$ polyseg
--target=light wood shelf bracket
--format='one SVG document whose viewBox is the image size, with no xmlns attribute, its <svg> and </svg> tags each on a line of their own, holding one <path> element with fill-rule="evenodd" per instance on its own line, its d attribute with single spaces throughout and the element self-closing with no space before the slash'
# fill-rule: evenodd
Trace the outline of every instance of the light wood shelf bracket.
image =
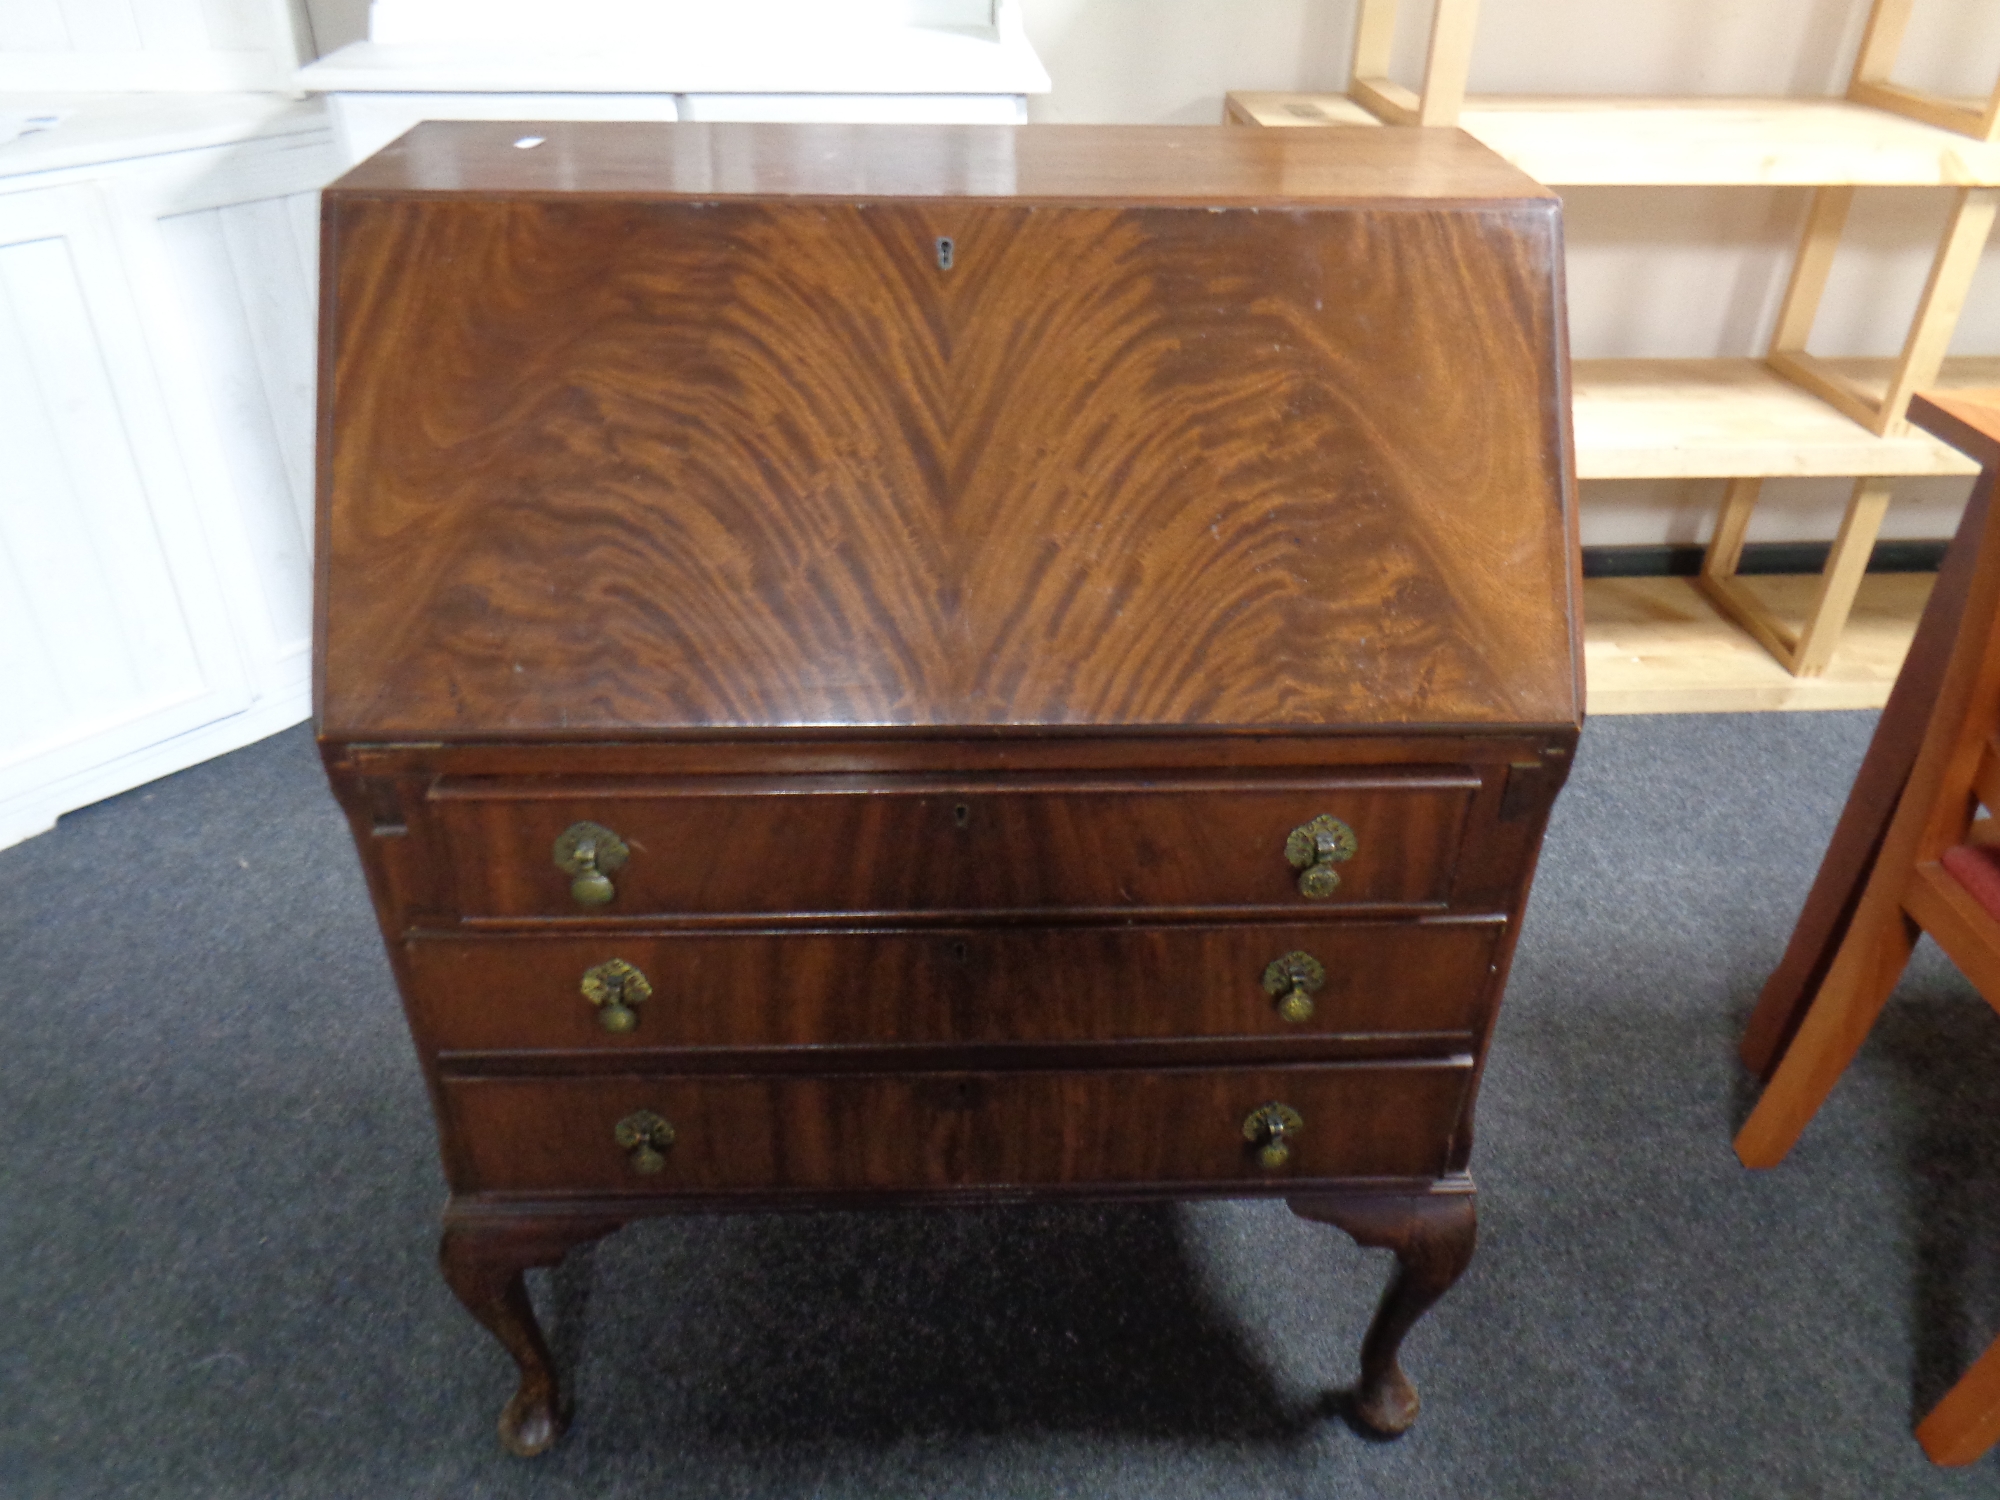
<svg viewBox="0 0 2000 1500">
<path fill-rule="evenodd" d="M 1749 523 L 1763 482 L 1758 476 L 1730 480 L 1698 580 L 1699 588 L 1721 613 L 1744 628 L 1794 676 L 1813 677 L 1825 672 L 1851 612 L 1893 491 L 1889 479 L 1872 475 L 1857 480 L 1802 627 L 1794 631 L 1739 582 L 1738 569 Z"/>
<path fill-rule="evenodd" d="M 1984 106 L 1966 104 L 1894 83 L 1891 77 L 1916 0 L 1875 0 L 1847 94 L 1852 101 L 1906 116 L 1989 143 L 2000 139 L 2000 80 Z"/>
<path fill-rule="evenodd" d="M 1394 125 L 1456 126 L 1464 101 L 1472 47 L 1477 25 L 1478 0 L 1432 0 L 1432 21 L 1420 91 L 1414 91 L 1389 78 L 1396 24 L 1397 0 L 1359 0 L 1349 95 L 1386 123 Z"/>
<path fill-rule="evenodd" d="M 1768 353 L 1770 366 L 1879 436 L 1902 436 L 1909 432 L 1906 416 L 1909 400 L 1916 390 L 1935 384 L 2000 204 L 2000 188 L 1960 188 L 1902 350 L 1880 395 L 1851 380 L 1806 349 L 1854 194 L 1851 185 L 1817 188 Z"/>
</svg>

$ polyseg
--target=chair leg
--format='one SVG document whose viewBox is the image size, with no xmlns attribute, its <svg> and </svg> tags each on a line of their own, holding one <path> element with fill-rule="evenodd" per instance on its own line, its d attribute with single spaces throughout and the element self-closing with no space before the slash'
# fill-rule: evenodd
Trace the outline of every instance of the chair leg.
<svg viewBox="0 0 2000 1500">
<path fill-rule="evenodd" d="M 1783 1159 L 1859 1050 L 1909 960 L 1919 931 L 1893 899 L 1865 900 L 1820 991 L 1734 1144 L 1745 1167 L 1772 1167 Z"/>
<path fill-rule="evenodd" d="M 2000 1339 L 1996 1339 L 1917 1427 L 1916 1437 L 1933 1463 L 1952 1466 L 1971 1464 L 1985 1454 L 2000 1438 Z"/>
</svg>

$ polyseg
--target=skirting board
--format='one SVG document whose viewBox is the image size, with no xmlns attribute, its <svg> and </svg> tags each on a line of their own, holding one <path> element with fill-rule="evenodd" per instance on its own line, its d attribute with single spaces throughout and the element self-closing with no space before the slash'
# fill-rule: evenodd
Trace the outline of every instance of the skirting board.
<svg viewBox="0 0 2000 1500">
<path fill-rule="evenodd" d="M 1581 549 L 1584 578 L 1693 576 L 1699 574 L 1704 552 L 1702 545 L 1668 545 L 1588 546 Z M 1827 542 L 1746 544 L 1737 571 L 1739 575 L 1805 574 L 1818 575 L 1825 568 L 1831 545 Z M 1878 540 L 1871 553 L 1868 573 L 1935 573 L 1940 566 L 1948 544 L 1945 540 Z"/>
<path fill-rule="evenodd" d="M 61 781 L 34 788 L 32 792 L 0 806 L 0 850 L 52 829 L 60 816 L 250 744 L 295 725 L 310 716 L 309 686 L 302 681 L 293 691 L 272 694 L 243 713 L 232 715 L 101 765 L 95 765 Z"/>
</svg>

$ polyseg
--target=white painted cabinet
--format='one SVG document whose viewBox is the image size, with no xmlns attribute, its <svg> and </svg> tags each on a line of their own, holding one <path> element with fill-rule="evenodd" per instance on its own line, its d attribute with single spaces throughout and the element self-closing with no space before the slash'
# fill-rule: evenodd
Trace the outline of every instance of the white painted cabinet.
<svg viewBox="0 0 2000 1500">
<path fill-rule="evenodd" d="M 422 119 L 809 120 L 1022 123 L 1029 94 L 1047 92 L 1051 83 L 1025 36 L 1017 0 L 736 0 L 730 5 L 675 0 L 373 0 L 368 40 L 343 47 L 300 71 L 301 86 L 328 95 L 345 156 L 351 161 L 370 154 Z"/>
<path fill-rule="evenodd" d="M 214 97 L 151 102 L 152 130 L 131 134 L 112 129 L 82 101 L 41 100 L 38 106 L 66 116 L 56 128 L 0 149 L 0 846 L 47 829 L 61 813 L 260 738 L 309 713 L 316 192 L 340 164 L 318 107 L 250 96 L 221 111 Z"/>
</svg>

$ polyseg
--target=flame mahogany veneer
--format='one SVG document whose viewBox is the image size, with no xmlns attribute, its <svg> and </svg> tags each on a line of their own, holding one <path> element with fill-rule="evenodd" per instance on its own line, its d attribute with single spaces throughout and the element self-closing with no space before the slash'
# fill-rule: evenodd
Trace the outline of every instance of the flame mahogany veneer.
<svg viewBox="0 0 2000 1500">
<path fill-rule="evenodd" d="M 444 1274 L 521 1366 L 501 1435 L 522 1454 L 554 1442 L 567 1412 L 520 1274 L 640 1214 L 780 1205 L 944 1204 L 1044 1196 L 1276 1196 L 1400 1257 L 1363 1352 L 1354 1416 L 1389 1433 L 1417 1415 L 1396 1346 L 1472 1253 L 1472 1102 L 1545 824 L 1581 723 L 1578 596 L 1558 201 L 1456 131 L 429 123 L 346 175 L 324 195 L 316 709 L 325 765 L 352 826 L 436 1109 L 448 1182 Z M 615 832 L 608 902 L 582 904 L 553 846 L 578 823 Z M 1327 814 L 1347 826 L 1312 852 L 1339 880 L 1307 896 L 1287 836 Z"/>
</svg>

